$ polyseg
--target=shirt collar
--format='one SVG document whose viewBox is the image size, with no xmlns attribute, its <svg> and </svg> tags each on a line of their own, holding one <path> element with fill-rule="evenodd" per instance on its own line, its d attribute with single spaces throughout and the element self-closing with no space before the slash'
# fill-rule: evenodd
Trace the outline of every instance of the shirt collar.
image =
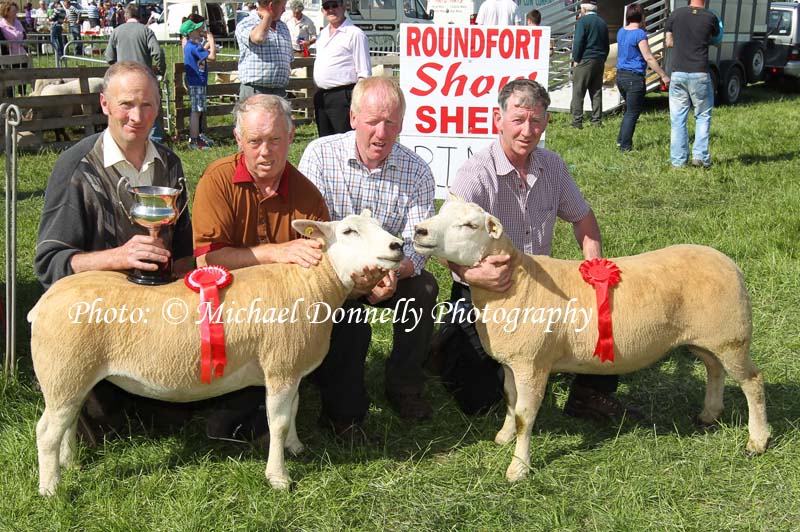
<svg viewBox="0 0 800 532">
<path fill-rule="evenodd" d="M 123 161 L 131 164 L 125 157 L 118 145 L 111 135 L 108 127 L 103 134 L 103 164 L 105 169 Z M 157 158 L 162 164 L 164 162 L 152 141 L 148 139 L 147 144 L 147 149 L 143 163 L 140 171 L 144 171 L 152 165 Z"/>
<path fill-rule="evenodd" d="M 352 131 L 346 134 L 352 137 L 351 141 L 352 151 L 351 149 L 349 159 L 350 163 L 361 167 L 366 168 L 365 163 L 361 160 L 357 150 L 356 138 L 355 131 Z M 395 153 L 396 153 L 398 140 L 396 140 L 388 156 L 387 157 L 376 170 L 384 169 L 393 169 L 397 168 Z M 368 170 L 368 174 L 374 172 L 374 170 Z"/>
<path fill-rule="evenodd" d="M 238 161 L 232 179 L 232 183 L 256 183 L 246 166 L 244 156 L 241 154 L 237 154 Z M 288 176 L 289 168 L 289 164 L 287 160 L 277 190 L 277 195 L 281 197 L 281 199 L 286 200 L 288 196 L 289 182 Z"/>
<path fill-rule="evenodd" d="M 502 148 L 499 140 L 492 144 L 490 149 L 492 157 L 495 162 L 495 169 L 498 176 L 506 176 L 515 172 L 516 170 L 513 165 L 509 160 Z M 534 172 L 535 168 L 541 171 L 543 167 L 537 156 L 540 148 L 536 147 L 528 157 L 527 174 L 540 175 L 540 172 Z"/>
</svg>

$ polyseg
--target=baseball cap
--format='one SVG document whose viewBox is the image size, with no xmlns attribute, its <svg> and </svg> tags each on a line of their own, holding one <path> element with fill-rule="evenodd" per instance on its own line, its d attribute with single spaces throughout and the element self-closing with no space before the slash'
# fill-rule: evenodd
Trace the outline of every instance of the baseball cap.
<svg viewBox="0 0 800 532">
<path fill-rule="evenodd" d="M 204 22 L 194 22 L 188 19 L 184 21 L 180 28 L 180 35 L 187 35 L 191 32 L 200 28 L 204 25 Z"/>
</svg>

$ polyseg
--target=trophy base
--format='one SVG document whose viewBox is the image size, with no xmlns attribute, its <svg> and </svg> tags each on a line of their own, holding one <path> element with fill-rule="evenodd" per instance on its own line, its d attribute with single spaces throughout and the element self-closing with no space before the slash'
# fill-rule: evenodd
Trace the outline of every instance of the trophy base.
<svg viewBox="0 0 800 532">
<path fill-rule="evenodd" d="M 169 284 L 175 280 L 171 271 L 167 272 L 159 271 L 148 271 L 136 269 L 126 277 L 131 282 L 141 285 L 150 286 L 155 286 Z"/>
</svg>

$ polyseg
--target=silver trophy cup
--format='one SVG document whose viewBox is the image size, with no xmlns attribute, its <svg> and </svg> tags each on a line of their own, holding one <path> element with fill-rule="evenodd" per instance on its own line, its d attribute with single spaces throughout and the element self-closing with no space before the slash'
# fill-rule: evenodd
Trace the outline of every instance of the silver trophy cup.
<svg viewBox="0 0 800 532">
<path fill-rule="evenodd" d="M 130 221 L 147 229 L 151 237 L 157 238 L 161 227 L 175 224 L 186 208 L 185 204 L 181 210 L 177 209 L 177 201 L 185 189 L 185 178 L 179 178 L 179 188 L 152 186 L 141 186 L 131 187 L 128 178 L 122 177 L 118 182 L 116 191 L 119 205 Z M 172 258 L 165 263 L 155 263 L 160 267 L 155 271 L 135 269 L 127 278 L 134 283 L 146 285 L 159 285 L 168 283 L 174 280 L 172 268 Z M 120 188 L 123 184 L 133 199 L 133 206 L 130 212 L 125 208 L 120 196 Z"/>
</svg>

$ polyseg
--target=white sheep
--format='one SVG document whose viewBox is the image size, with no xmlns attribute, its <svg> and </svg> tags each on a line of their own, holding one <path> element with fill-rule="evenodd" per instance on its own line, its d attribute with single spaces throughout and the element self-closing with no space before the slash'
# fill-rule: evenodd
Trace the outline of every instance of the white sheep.
<svg viewBox="0 0 800 532">
<path fill-rule="evenodd" d="M 415 227 L 414 247 L 419 252 L 471 267 L 488 255 L 510 254 L 514 286 L 503 294 L 472 287 L 474 308 L 484 310 L 475 325 L 485 351 L 504 366 L 507 411 L 504 423 L 494 440 L 501 445 L 516 439 L 516 447 L 505 477 L 512 483 L 526 477 L 530 468 L 530 434 L 550 373 L 615 374 L 631 373 L 654 363 L 675 347 L 685 346 L 705 363 L 708 377 L 704 406 L 698 420 L 712 424 L 723 411 L 724 376 L 726 372 L 736 380 L 746 396 L 749 412 L 749 453 L 760 454 L 766 450 L 769 436 L 762 376 L 748 355 L 752 331 L 750 303 L 741 272 L 728 257 L 709 247 L 683 244 L 639 255 L 612 259 L 619 266 L 621 281 L 610 290 L 615 361 L 603 363 L 593 355 L 598 338 L 595 289 L 584 281 L 579 270 L 580 261 L 560 260 L 544 256 L 526 255 L 514 248 L 499 220 L 476 205 L 451 197 L 438 214 Z M 532 309 L 524 323 L 520 312 L 516 330 L 508 324 L 511 309 Z M 583 309 L 592 316 L 586 327 L 579 312 L 566 319 L 568 309 Z M 553 320 L 547 309 L 559 309 L 564 319 Z"/>
<path fill-rule="evenodd" d="M 274 488 L 287 489 L 291 481 L 284 463 L 283 447 L 295 454 L 304 449 L 295 429 L 299 381 L 321 364 L 329 345 L 332 323 L 327 317 L 327 309 L 338 309 L 354 285 L 350 275 L 372 264 L 388 269 L 398 268 L 403 258 L 402 241 L 385 232 L 367 211 L 336 222 L 293 221 L 292 225 L 299 233 L 324 240 L 326 251 L 319 266 L 309 270 L 296 265 L 270 264 L 235 270 L 233 284 L 219 291 L 228 361 L 223 375 L 208 384 L 200 383 L 200 321 L 199 295 L 185 287 L 182 280 L 154 288 L 133 284 L 121 272 L 86 272 L 66 277 L 53 284 L 27 316 L 32 325 L 32 359 L 45 402 L 45 410 L 36 428 L 39 465 L 39 493 L 53 495 L 60 480 L 60 467 L 69 465 L 73 459 L 77 418 L 86 396 L 95 384 L 104 378 L 132 393 L 172 402 L 198 401 L 250 386 L 266 384 L 270 443 L 265 475 Z"/>
<path fill-rule="evenodd" d="M 62 96 L 83 94 L 80 85 L 80 79 L 36 79 L 31 96 Z M 32 109 L 25 114 L 25 120 L 56 118 L 60 117 L 67 118 L 84 113 L 82 107 L 78 105 L 45 106 L 39 113 L 34 113 Z M 103 78 L 88 78 L 88 94 L 99 94 L 102 90 Z M 70 140 L 65 128 L 55 128 L 56 141 L 66 141 Z M 100 113 L 99 99 L 92 107 L 92 114 Z"/>
</svg>

